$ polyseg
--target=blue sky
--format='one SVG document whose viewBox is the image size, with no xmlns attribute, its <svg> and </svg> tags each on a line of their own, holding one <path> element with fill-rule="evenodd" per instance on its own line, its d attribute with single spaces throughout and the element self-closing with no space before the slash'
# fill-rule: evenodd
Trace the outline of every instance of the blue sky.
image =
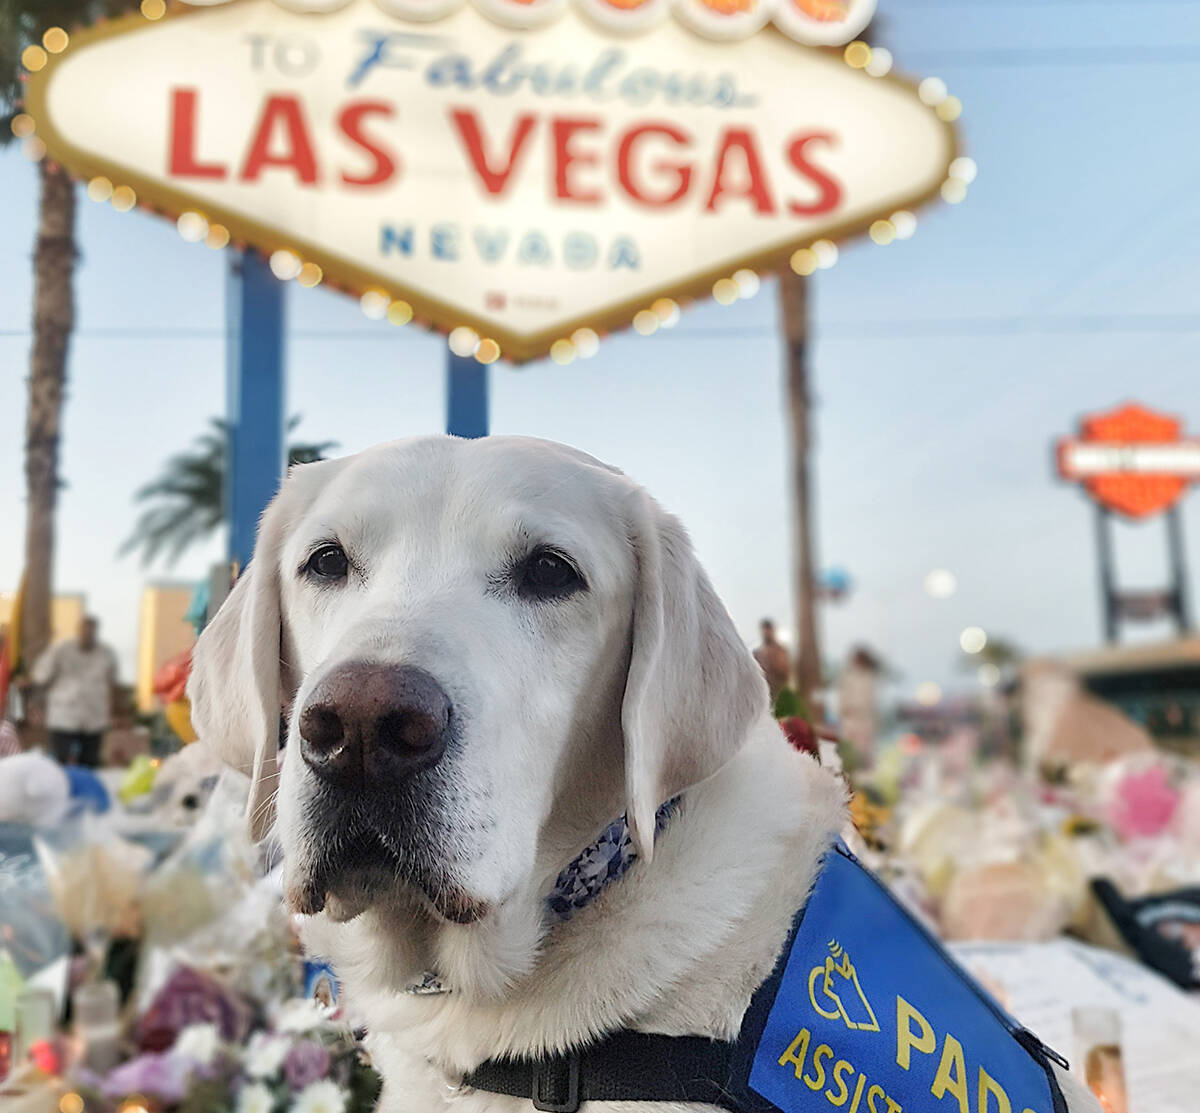
<svg viewBox="0 0 1200 1113">
<path fill-rule="evenodd" d="M 1200 434 L 1200 150 L 1193 133 L 1200 96 L 1200 3 L 1081 0 L 881 0 L 882 35 L 903 73 L 941 76 L 964 102 L 963 137 L 981 172 L 963 206 L 926 209 L 914 239 L 886 247 L 855 244 L 814 284 L 817 514 L 820 563 L 846 567 L 856 583 L 851 599 L 821 612 L 825 656 L 839 659 L 853 642 L 868 641 L 897 665 L 905 692 L 926 680 L 968 685 L 956 668 L 959 630 L 975 623 L 1036 653 L 1096 644 L 1100 630 L 1090 508 L 1080 494 L 1053 481 L 1049 445 L 1083 413 L 1131 398 L 1180 414 Z M 733 307 L 700 306 L 668 333 L 613 337 L 590 362 L 493 369 L 493 430 L 565 440 L 625 468 L 686 521 L 718 588 L 748 639 L 766 613 L 790 627 L 788 490 L 774 284 Z M 56 572 L 59 589 L 83 591 L 131 669 L 140 589 L 147 578 L 195 578 L 221 551 L 217 543 L 165 571 L 115 555 L 135 516 L 131 492 L 224 408 L 223 282 L 228 256 L 183 243 L 171 225 L 143 214 L 122 214 L 80 198 L 79 330 L 72 347 Z M 290 287 L 289 410 L 305 415 L 301 433 L 355 450 L 381 440 L 443 428 L 443 340 L 366 320 L 349 298 Z M 36 187 L 34 169 L 13 149 L 0 155 L 0 367 L 0 589 L 11 589 L 19 575 L 24 506 L 21 464 Z M 1155 587 L 1167 574 L 1160 526 L 1121 527 L 1117 564 L 1124 584 Z M 953 569 L 961 587 L 951 600 L 930 600 L 921 582 L 932 567 Z M 1200 502 L 1184 503 L 1191 569 L 1200 562 Z"/>
</svg>

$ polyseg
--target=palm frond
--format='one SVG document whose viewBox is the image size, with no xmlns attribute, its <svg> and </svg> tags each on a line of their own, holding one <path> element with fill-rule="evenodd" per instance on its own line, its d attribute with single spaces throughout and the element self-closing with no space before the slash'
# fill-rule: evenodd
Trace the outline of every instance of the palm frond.
<svg viewBox="0 0 1200 1113">
<path fill-rule="evenodd" d="M 170 567 L 190 548 L 212 536 L 224 522 L 224 492 L 229 424 L 221 418 L 211 418 L 206 429 L 194 438 L 189 449 L 170 456 L 163 464 L 158 474 L 135 491 L 133 501 L 144 506 L 127 538 L 119 545 L 119 556 L 139 551 L 143 567 L 162 557 Z M 323 459 L 337 444 L 336 440 L 292 443 L 288 449 L 289 464 L 308 463 Z M 302 420 L 300 415 L 293 415 L 286 424 L 288 432 L 294 431 Z"/>
</svg>

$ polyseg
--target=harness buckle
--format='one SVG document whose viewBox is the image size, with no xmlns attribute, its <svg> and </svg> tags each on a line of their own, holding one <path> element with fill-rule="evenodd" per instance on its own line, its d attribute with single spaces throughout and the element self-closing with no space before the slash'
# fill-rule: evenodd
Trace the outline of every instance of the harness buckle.
<svg viewBox="0 0 1200 1113">
<path fill-rule="evenodd" d="M 572 1051 L 568 1055 L 541 1060 L 533 1067 L 530 1098 L 535 1109 L 549 1113 L 577 1113 L 581 1106 L 580 1091 L 581 1058 L 578 1051 Z"/>
</svg>

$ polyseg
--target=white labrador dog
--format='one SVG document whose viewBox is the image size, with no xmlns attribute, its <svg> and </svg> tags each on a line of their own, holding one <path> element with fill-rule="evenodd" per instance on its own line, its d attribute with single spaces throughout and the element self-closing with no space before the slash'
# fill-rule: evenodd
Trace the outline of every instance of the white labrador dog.
<svg viewBox="0 0 1200 1113">
<path fill-rule="evenodd" d="M 563 1050 L 619 1028 L 734 1038 L 753 991 L 771 971 L 824 852 L 844 820 L 841 783 L 784 744 L 769 711 L 764 681 L 698 563 L 682 526 L 625 475 L 573 449 L 533 439 L 428 437 L 386 444 L 356 456 L 295 468 L 261 522 L 255 558 L 197 645 L 190 691 L 199 736 L 253 776 L 252 823 L 259 835 L 275 822 L 284 850 L 288 901 L 305 919 L 308 950 L 331 957 L 353 1003 L 367 1018 L 373 1055 L 386 1081 L 382 1108 L 409 1113 L 528 1113 L 530 1100 L 459 1088 L 462 1075 L 488 1058 Z M 546 914 L 546 897 L 560 871 L 614 819 L 625 812 L 640 861 L 565 923 Z M 595 1102 L 593 1113 L 673 1113 L 710 1106 Z M 655 841 L 656 809 L 686 790 L 683 802 Z M 280 711 L 289 723 L 281 769 L 276 768 Z M 1072 1109 L 1091 1109 L 1090 1100 L 1066 1079 Z M 433 972 L 449 993 L 413 993 Z"/>
</svg>

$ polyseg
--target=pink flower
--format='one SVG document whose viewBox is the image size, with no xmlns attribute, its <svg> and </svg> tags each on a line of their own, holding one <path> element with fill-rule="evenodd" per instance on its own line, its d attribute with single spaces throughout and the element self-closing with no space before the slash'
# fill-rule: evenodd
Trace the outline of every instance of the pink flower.
<svg viewBox="0 0 1200 1113">
<path fill-rule="evenodd" d="M 1116 784 L 1109 808 L 1110 821 L 1123 840 L 1157 836 L 1168 826 L 1179 804 L 1179 793 L 1170 785 L 1165 767 L 1158 763 L 1143 770 L 1128 773 Z"/>
</svg>

